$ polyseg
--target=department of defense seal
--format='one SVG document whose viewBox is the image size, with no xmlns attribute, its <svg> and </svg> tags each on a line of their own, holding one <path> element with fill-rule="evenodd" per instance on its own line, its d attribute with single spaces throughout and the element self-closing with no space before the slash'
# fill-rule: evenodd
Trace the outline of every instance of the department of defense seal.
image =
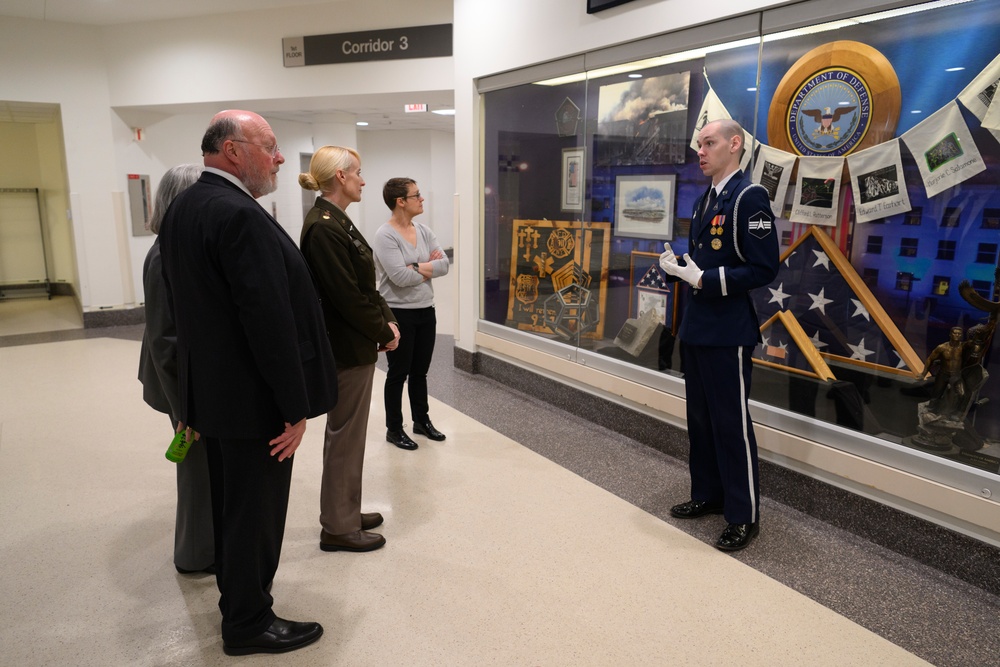
<svg viewBox="0 0 1000 667">
<path fill-rule="evenodd" d="M 879 51 L 863 43 L 843 40 L 828 43 L 813 49 L 801 57 L 786 73 L 777 87 L 768 113 L 767 142 L 774 147 L 798 155 L 839 157 L 879 144 L 893 137 L 899 116 L 901 97 L 899 82 L 892 65 Z"/>
</svg>

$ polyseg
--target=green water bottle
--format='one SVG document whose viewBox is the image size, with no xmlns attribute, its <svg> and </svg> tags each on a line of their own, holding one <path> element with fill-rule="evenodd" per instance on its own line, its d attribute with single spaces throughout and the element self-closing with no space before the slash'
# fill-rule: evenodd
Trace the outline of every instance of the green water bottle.
<svg viewBox="0 0 1000 667">
<path fill-rule="evenodd" d="M 176 434 L 170 443 L 165 453 L 165 457 L 170 461 L 175 463 L 179 463 L 183 461 L 187 453 L 190 444 L 185 437 L 185 431 L 183 430 Z"/>
</svg>

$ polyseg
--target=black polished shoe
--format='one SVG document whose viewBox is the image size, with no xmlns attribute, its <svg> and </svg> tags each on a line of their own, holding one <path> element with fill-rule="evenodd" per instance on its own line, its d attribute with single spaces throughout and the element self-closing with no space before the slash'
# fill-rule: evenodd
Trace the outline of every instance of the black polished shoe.
<svg viewBox="0 0 1000 667">
<path fill-rule="evenodd" d="M 718 549 L 725 551 L 737 551 L 746 548 L 750 543 L 759 533 L 759 527 L 758 523 L 753 523 L 749 524 L 729 524 L 723 532 L 715 545 Z"/>
<path fill-rule="evenodd" d="M 259 635 L 248 640 L 237 642 L 225 642 L 223 647 L 225 654 L 232 656 L 262 653 L 281 653 L 295 650 L 311 644 L 320 638 L 323 633 L 323 628 L 319 623 L 311 622 L 295 622 L 276 618 L 269 628 Z"/>
<path fill-rule="evenodd" d="M 414 450 L 418 448 L 418 444 L 414 441 L 402 430 L 396 431 L 388 430 L 386 434 L 386 441 L 402 449 L 409 450 Z"/>
<path fill-rule="evenodd" d="M 329 552 L 338 551 L 366 552 L 375 550 L 385 545 L 386 541 L 382 535 L 361 530 L 339 535 L 333 535 L 323 530 L 321 534 L 320 546 L 321 550 Z"/>
<path fill-rule="evenodd" d="M 414 422 L 413 427 L 414 434 L 422 435 L 434 441 L 442 441 L 446 439 L 446 436 L 435 428 L 429 419 L 422 422 Z"/>
<path fill-rule="evenodd" d="M 384 520 L 382 515 L 376 511 L 372 513 L 361 513 L 361 529 L 366 531 L 377 527 L 382 524 Z"/>
<path fill-rule="evenodd" d="M 687 502 L 673 506 L 670 510 L 670 514 L 677 518 L 691 519 L 700 517 L 709 514 L 723 514 L 723 506 L 702 501 L 697 501 L 691 500 Z"/>
<path fill-rule="evenodd" d="M 209 565 L 204 568 L 198 569 L 186 569 L 175 565 L 175 569 L 176 569 L 178 573 L 187 575 L 190 574 L 201 574 L 203 573 L 212 575 L 216 574 L 216 568 L 214 563 Z"/>
</svg>

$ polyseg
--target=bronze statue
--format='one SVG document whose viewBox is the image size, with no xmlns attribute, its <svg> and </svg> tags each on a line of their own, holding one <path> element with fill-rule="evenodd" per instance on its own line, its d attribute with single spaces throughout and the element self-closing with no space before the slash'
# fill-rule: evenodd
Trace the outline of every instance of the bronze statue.
<svg viewBox="0 0 1000 667">
<path fill-rule="evenodd" d="M 985 403 L 988 399 L 978 399 L 978 393 L 990 376 L 982 363 L 994 335 L 1000 310 L 1000 301 L 990 301 L 977 294 L 966 280 L 959 287 L 960 294 L 969 304 L 990 314 L 986 323 L 973 325 L 965 333 L 959 325 L 951 328 L 949 340 L 937 346 L 928 356 L 920 377 L 924 378 L 937 366 L 931 400 L 918 404 L 918 433 L 912 441 L 919 446 L 936 451 L 946 451 L 955 448 L 968 451 L 977 451 L 985 445 L 984 439 L 977 433 L 969 416 L 970 410 Z M 996 276 L 1000 280 L 1000 268 Z"/>
</svg>

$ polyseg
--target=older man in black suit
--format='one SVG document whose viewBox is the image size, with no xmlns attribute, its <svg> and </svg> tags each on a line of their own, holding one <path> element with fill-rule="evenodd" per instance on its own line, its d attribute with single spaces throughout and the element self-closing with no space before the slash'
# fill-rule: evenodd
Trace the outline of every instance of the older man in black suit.
<svg viewBox="0 0 1000 667">
<path fill-rule="evenodd" d="M 278 565 L 286 515 L 294 454 L 305 432 L 307 418 L 327 413 L 336 402 L 336 373 L 318 297 L 305 261 L 292 239 L 254 199 L 276 190 L 278 169 L 284 160 L 268 122 L 253 112 L 232 110 L 216 114 L 202 140 L 205 170 L 197 183 L 181 194 L 167 212 L 160 235 L 164 275 L 177 329 L 179 420 L 201 433 L 209 455 L 215 529 L 216 557 L 224 649 L 230 655 L 292 651 L 317 640 L 323 632 L 320 624 L 285 621 L 274 614 L 269 589 Z"/>
</svg>

